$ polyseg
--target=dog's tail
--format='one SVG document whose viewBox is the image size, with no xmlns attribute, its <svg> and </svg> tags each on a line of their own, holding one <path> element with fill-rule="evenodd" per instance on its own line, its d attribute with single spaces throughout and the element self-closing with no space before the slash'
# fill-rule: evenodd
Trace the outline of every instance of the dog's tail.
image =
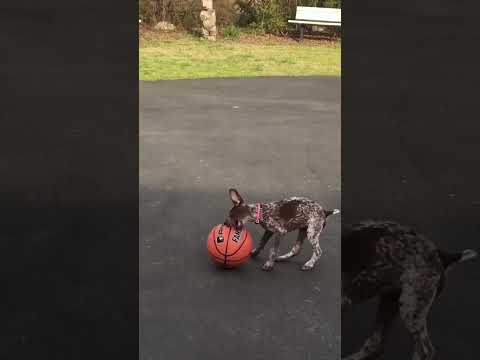
<svg viewBox="0 0 480 360">
<path fill-rule="evenodd" d="M 460 252 L 452 253 L 443 251 L 439 251 L 439 253 L 440 257 L 445 269 L 446 269 L 453 265 L 469 260 L 476 258 L 478 255 L 477 251 L 469 249 L 467 249 Z"/>
<path fill-rule="evenodd" d="M 334 215 L 340 213 L 340 210 L 338 209 L 334 209 L 332 210 L 325 210 L 325 216 L 328 217 L 332 215 Z"/>
</svg>

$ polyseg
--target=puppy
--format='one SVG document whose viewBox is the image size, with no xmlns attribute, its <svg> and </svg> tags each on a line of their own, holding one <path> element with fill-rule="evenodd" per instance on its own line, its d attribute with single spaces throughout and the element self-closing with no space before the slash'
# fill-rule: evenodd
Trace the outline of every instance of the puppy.
<svg viewBox="0 0 480 360">
<path fill-rule="evenodd" d="M 305 238 L 307 237 L 313 249 L 312 257 L 302 266 L 301 270 L 311 270 L 323 252 L 319 244 L 320 236 L 326 225 L 327 218 L 331 215 L 339 213 L 339 209 L 325 210 L 315 201 L 302 197 L 295 197 L 267 203 L 257 203 L 247 204 L 236 189 L 229 189 L 229 195 L 234 205 L 225 221 L 225 225 L 240 229 L 248 222 L 254 222 L 262 226 L 266 230 L 258 246 L 252 252 L 252 256 L 258 255 L 263 249 L 271 237 L 274 236 L 274 244 L 270 251 L 269 256 L 262 269 L 269 272 L 273 269 L 275 261 L 283 261 L 291 258 L 299 254 Z M 279 256 L 278 252 L 281 239 L 289 232 L 298 230 L 298 237 L 292 249 L 286 254 Z"/>
<path fill-rule="evenodd" d="M 380 300 L 374 332 L 366 341 L 360 351 L 343 359 L 346 360 L 373 360 L 382 356 L 385 337 L 398 314 L 414 341 L 414 360 L 432 360 L 435 352 L 427 331 L 427 319 L 432 305 L 444 287 L 446 271 L 453 265 L 477 257 L 477 253 L 473 250 L 451 253 L 440 250 L 429 239 L 413 230 L 393 222 L 384 222 L 366 221 L 352 226 L 342 232 L 342 315 L 347 306 L 379 296 Z"/>
</svg>

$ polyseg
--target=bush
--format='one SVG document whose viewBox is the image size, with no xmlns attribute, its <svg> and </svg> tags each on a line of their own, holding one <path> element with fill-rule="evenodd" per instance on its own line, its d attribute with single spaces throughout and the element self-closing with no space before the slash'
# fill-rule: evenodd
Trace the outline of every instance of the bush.
<svg viewBox="0 0 480 360">
<path fill-rule="evenodd" d="M 282 7 L 282 0 L 239 0 L 238 3 L 240 10 L 239 25 L 249 27 L 258 33 L 264 33 L 283 34 L 286 30 L 288 15 L 288 8 Z"/>
<path fill-rule="evenodd" d="M 191 30 L 200 25 L 199 15 L 201 10 L 202 4 L 202 0 L 139 0 L 139 17 L 145 24 L 154 25 L 160 21 L 167 21 L 172 23 L 179 27 L 187 30 Z M 222 26 L 236 23 L 237 19 L 234 9 L 235 0 L 214 0 L 214 7 L 216 11 L 217 26 Z"/>
<path fill-rule="evenodd" d="M 222 27 L 229 25 L 236 25 L 238 22 L 238 14 L 236 13 L 236 9 L 235 5 L 237 0 L 215 0 L 213 5 L 216 13 L 217 26 Z"/>
<path fill-rule="evenodd" d="M 300 0 L 297 2 L 297 6 L 307 6 L 318 7 L 337 8 L 341 8 L 341 0 Z"/>
<path fill-rule="evenodd" d="M 191 30 L 200 25 L 200 20 L 199 16 L 201 9 L 201 0 L 139 0 L 139 16 L 145 24 L 154 25 L 160 21 L 167 21 L 172 23 L 178 27 L 188 30 Z"/>
<path fill-rule="evenodd" d="M 155 9 L 154 4 L 152 1 L 148 0 L 139 0 L 139 17 L 142 21 L 144 23 L 151 23 L 152 21 L 155 17 Z"/>
<path fill-rule="evenodd" d="M 325 7 L 337 8 L 341 8 L 341 0 L 326 0 L 322 2 L 322 6 Z"/>
<path fill-rule="evenodd" d="M 227 25 L 223 30 L 223 36 L 227 39 L 232 39 L 230 40 L 238 39 L 240 36 L 240 31 L 236 26 L 232 25 Z"/>
<path fill-rule="evenodd" d="M 284 35 L 289 29 L 288 19 L 293 19 L 295 16 L 296 6 L 331 7 L 337 8 L 341 7 L 341 0 L 238 0 L 238 4 L 240 8 L 239 26 L 248 26 L 258 33 L 267 33 L 280 34 Z"/>
<path fill-rule="evenodd" d="M 341 7 L 341 0 L 214 0 L 214 7 L 216 11 L 217 26 L 235 25 L 242 27 L 247 27 L 260 34 L 269 33 L 285 35 L 289 28 L 288 19 L 294 19 L 296 6 L 337 7 Z M 183 29 L 190 30 L 200 26 L 199 14 L 201 10 L 201 0 L 139 0 L 139 16 L 145 24 L 154 25 L 160 21 L 168 21 Z"/>
</svg>

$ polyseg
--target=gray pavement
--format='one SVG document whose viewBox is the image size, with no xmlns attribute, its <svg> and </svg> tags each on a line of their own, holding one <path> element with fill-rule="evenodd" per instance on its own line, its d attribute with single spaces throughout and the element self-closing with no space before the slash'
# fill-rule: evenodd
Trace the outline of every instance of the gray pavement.
<svg viewBox="0 0 480 360">
<path fill-rule="evenodd" d="M 340 207 L 340 78 L 272 78 L 171 81 L 140 83 L 140 358 L 145 360 L 176 359 L 273 359 L 280 360 L 335 359 L 340 357 L 340 217 L 333 217 L 322 238 L 323 255 L 313 272 L 300 272 L 300 266 L 312 253 L 307 245 L 299 257 L 277 265 L 273 272 L 267 273 L 260 270 L 266 252 L 239 269 L 228 271 L 218 270 L 210 262 L 206 253 L 206 237 L 211 227 L 223 220 L 231 205 L 227 192 L 228 187 L 236 187 L 247 201 L 268 201 L 292 195 L 310 196 L 330 208 Z M 256 243 L 261 235 L 261 228 L 252 224 L 249 228 Z M 295 235 L 290 233 L 281 248 L 286 251 L 292 245 Z"/>
</svg>

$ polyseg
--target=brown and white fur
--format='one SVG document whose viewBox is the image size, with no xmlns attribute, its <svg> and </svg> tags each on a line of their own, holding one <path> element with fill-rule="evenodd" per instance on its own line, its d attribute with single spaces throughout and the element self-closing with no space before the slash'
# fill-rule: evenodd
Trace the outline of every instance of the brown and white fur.
<svg viewBox="0 0 480 360">
<path fill-rule="evenodd" d="M 305 238 L 307 237 L 312 246 L 313 253 L 310 259 L 302 266 L 301 270 L 311 270 L 322 254 L 322 250 L 320 246 L 320 236 L 326 225 L 327 218 L 331 215 L 339 213 L 339 209 L 329 210 L 324 210 L 319 203 L 304 197 L 292 197 L 283 200 L 260 204 L 261 208 L 261 216 L 258 222 L 265 230 L 259 244 L 252 252 L 252 256 L 258 255 L 263 249 L 272 236 L 274 236 L 274 244 L 270 251 L 268 259 L 261 268 L 266 271 L 272 271 L 275 261 L 283 261 L 292 258 L 300 253 Z M 229 195 L 234 205 L 225 221 L 225 224 L 239 230 L 248 222 L 255 222 L 257 219 L 257 208 L 258 204 L 246 204 L 236 189 L 229 189 Z M 278 252 L 281 239 L 289 232 L 298 230 L 298 237 L 292 249 L 286 254 L 279 256 Z"/>
<path fill-rule="evenodd" d="M 380 299 L 374 331 L 359 351 L 345 358 L 344 360 L 370 360 L 382 358 L 385 338 L 391 327 L 393 321 L 398 315 L 412 337 L 414 344 L 413 360 L 432 360 L 435 352 L 428 333 L 427 322 L 430 309 L 444 287 L 447 271 L 455 264 L 477 257 L 477 252 L 469 249 L 458 252 L 451 253 L 440 250 L 434 243 L 414 230 L 394 222 L 384 221 L 366 221 L 353 225 L 342 231 L 342 312 L 351 305 L 376 297 Z"/>
</svg>

